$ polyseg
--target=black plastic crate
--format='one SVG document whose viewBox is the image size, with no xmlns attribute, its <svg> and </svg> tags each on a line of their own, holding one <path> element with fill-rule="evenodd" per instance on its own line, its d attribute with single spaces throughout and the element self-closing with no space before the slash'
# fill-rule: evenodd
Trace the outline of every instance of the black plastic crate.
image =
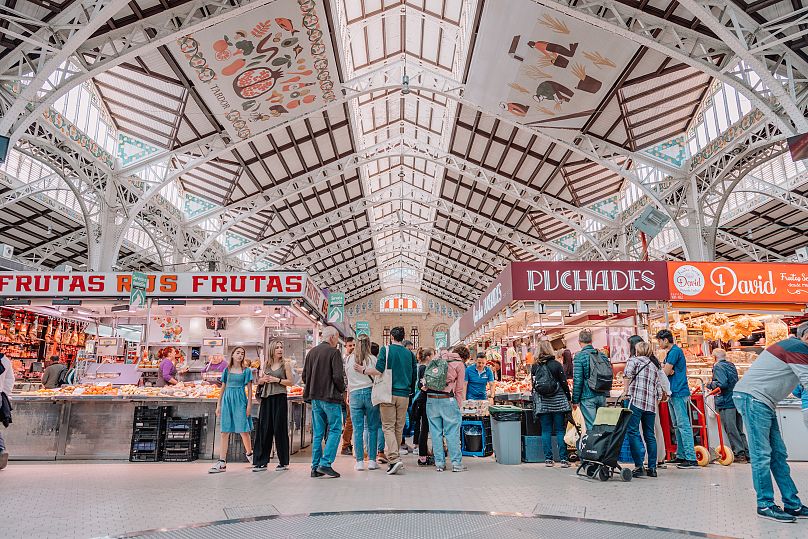
<svg viewBox="0 0 808 539">
<path fill-rule="evenodd" d="M 238 463 L 247 463 L 248 461 L 243 443 L 240 434 L 236 433 L 230 433 L 226 457 L 227 462 Z M 253 418 L 253 429 L 250 435 L 253 449 L 255 446 L 255 437 L 258 418 Z"/>
<path fill-rule="evenodd" d="M 136 406 L 134 412 L 134 418 L 136 421 L 141 420 L 166 420 L 171 413 L 172 407 L 170 406 Z"/>
<path fill-rule="evenodd" d="M 174 432 L 192 431 L 196 430 L 197 431 L 201 430 L 202 422 L 202 418 L 198 417 L 192 418 L 171 418 L 167 420 L 166 425 L 167 431 Z"/>
<path fill-rule="evenodd" d="M 158 454 L 154 453 L 148 453 L 144 454 L 130 454 L 129 461 L 132 462 L 157 462 L 160 460 Z"/>
<path fill-rule="evenodd" d="M 198 460 L 198 455 L 191 455 L 189 456 L 164 456 L 162 460 L 165 462 L 192 462 Z"/>
<path fill-rule="evenodd" d="M 200 431 L 167 431 L 165 434 L 165 440 L 168 441 L 174 440 L 179 441 L 198 439 L 200 435 Z"/>
</svg>

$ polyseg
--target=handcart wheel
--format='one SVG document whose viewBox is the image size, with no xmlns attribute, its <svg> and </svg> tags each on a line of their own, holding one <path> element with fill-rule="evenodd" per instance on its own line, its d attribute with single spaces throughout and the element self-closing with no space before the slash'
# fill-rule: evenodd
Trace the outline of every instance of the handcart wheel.
<svg viewBox="0 0 808 539">
<path fill-rule="evenodd" d="M 620 472 L 621 479 L 625 482 L 629 482 L 631 481 L 633 477 L 632 472 L 631 470 L 627 468 L 623 468 Z"/>
<path fill-rule="evenodd" d="M 600 466 L 598 469 L 598 478 L 600 481 L 604 481 L 604 482 L 609 480 L 611 474 L 609 469 L 605 466 Z"/>
<path fill-rule="evenodd" d="M 597 471 L 597 465 L 593 464 L 587 464 L 585 468 L 585 472 L 588 477 L 593 478 L 595 475 Z"/>
<path fill-rule="evenodd" d="M 703 446 L 695 446 L 696 460 L 699 466 L 707 466 L 710 461 L 710 453 L 708 449 Z"/>
<path fill-rule="evenodd" d="M 734 461 L 734 454 L 730 447 L 723 445 L 716 448 L 717 460 L 721 465 L 726 466 L 731 465 Z"/>
</svg>

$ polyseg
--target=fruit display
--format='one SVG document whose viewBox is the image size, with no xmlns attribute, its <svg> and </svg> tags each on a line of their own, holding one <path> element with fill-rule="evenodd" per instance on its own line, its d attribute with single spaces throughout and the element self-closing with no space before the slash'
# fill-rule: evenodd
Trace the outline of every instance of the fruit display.
<svg viewBox="0 0 808 539">
<path fill-rule="evenodd" d="M 287 387 L 287 396 L 302 396 L 303 394 L 303 387 L 295 385 L 296 386 L 291 386 Z"/>
<path fill-rule="evenodd" d="M 525 378 L 521 380 L 511 381 L 499 381 L 495 382 L 496 394 L 518 394 L 531 393 L 532 390 L 530 378 Z"/>
</svg>

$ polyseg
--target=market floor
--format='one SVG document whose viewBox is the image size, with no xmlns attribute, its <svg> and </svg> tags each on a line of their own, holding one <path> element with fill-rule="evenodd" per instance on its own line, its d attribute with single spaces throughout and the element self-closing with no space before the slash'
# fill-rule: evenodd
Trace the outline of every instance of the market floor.
<svg viewBox="0 0 808 539">
<path fill-rule="evenodd" d="M 657 479 L 637 479 L 627 484 L 615 479 L 603 483 L 574 476 L 574 469 L 545 468 L 543 464 L 499 465 L 491 459 L 464 459 L 470 469 L 465 473 L 437 473 L 431 468 L 417 468 L 414 456 L 406 456 L 406 474 L 389 478 L 381 471 L 354 472 L 352 457 L 339 456 L 334 467 L 344 475 L 339 479 L 310 479 L 306 455 L 297 455 L 289 472 L 252 473 L 247 464 L 231 464 L 225 474 L 208 475 L 209 462 L 140 464 L 116 462 L 12 462 L 0 475 L 0 534 L 4 539 L 71 538 L 135 535 L 140 531 L 177 528 L 224 520 L 247 519 L 238 523 L 240 533 L 223 525 L 192 528 L 170 534 L 148 534 L 152 537 L 277 537 L 301 535 L 288 530 L 321 528 L 337 538 L 339 529 L 345 529 L 345 536 L 357 536 L 345 522 L 322 520 L 329 515 L 304 516 L 311 513 L 393 510 L 429 510 L 439 512 L 412 518 L 413 513 L 330 515 L 368 526 L 402 526 L 437 518 L 435 526 L 452 518 L 459 524 L 491 515 L 439 514 L 444 511 L 512 513 L 561 517 L 529 519 L 503 516 L 495 525 L 477 519 L 479 529 L 522 530 L 522 534 L 508 536 L 557 537 L 565 527 L 614 522 L 657 527 L 662 530 L 623 527 L 620 536 L 677 536 L 663 529 L 699 532 L 733 537 L 808 538 L 808 519 L 786 526 L 756 518 L 749 466 L 737 464 L 726 468 L 716 465 L 697 470 L 661 469 Z M 792 463 L 792 472 L 798 485 L 808 492 L 808 463 Z M 252 519 L 272 515 L 305 515 L 272 519 Z M 604 527 L 598 535 L 607 537 L 617 535 Z M 249 532 L 250 526 L 264 526 L 263 533 Z M 419 537 L 416 531 L 396 536 Z M 474 537 L 458 533 L 442 537 Z"/>
</svg>

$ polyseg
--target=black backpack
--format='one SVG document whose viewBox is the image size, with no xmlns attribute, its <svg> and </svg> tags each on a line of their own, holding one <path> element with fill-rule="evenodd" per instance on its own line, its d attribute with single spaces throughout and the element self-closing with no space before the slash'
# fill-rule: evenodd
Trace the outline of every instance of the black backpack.
<svg viewBox="0 0 808 539">
<path fill-rule="evenodd" d="M 58 376 L 57 381 L 57 386 L 61 386 L 67 384 L 68 375 L 70 371 L 66 366 L 63 370 L 61 370 Z"/>
<path fill-rule="evenodd" d="M 547 364 L 548 363 L 540 363 L 536 365 L 533 376 L 533 388 L 534 392 L 541 396 L 548 397 L 552 396 L 557 392 L 559 388 L 557 380 L 552 375 Z"/>
<path fill-rule="evenodd" d="M 613 381 L 613 370 L 610 360 L 600 353 L 596 350 L 590 353 L 589 365 L 590 369 L 588 381 L 588 386 L 593 392 L 600 393 L 604 393 L 608 392 L 612 389 Z"/>
</svg>

